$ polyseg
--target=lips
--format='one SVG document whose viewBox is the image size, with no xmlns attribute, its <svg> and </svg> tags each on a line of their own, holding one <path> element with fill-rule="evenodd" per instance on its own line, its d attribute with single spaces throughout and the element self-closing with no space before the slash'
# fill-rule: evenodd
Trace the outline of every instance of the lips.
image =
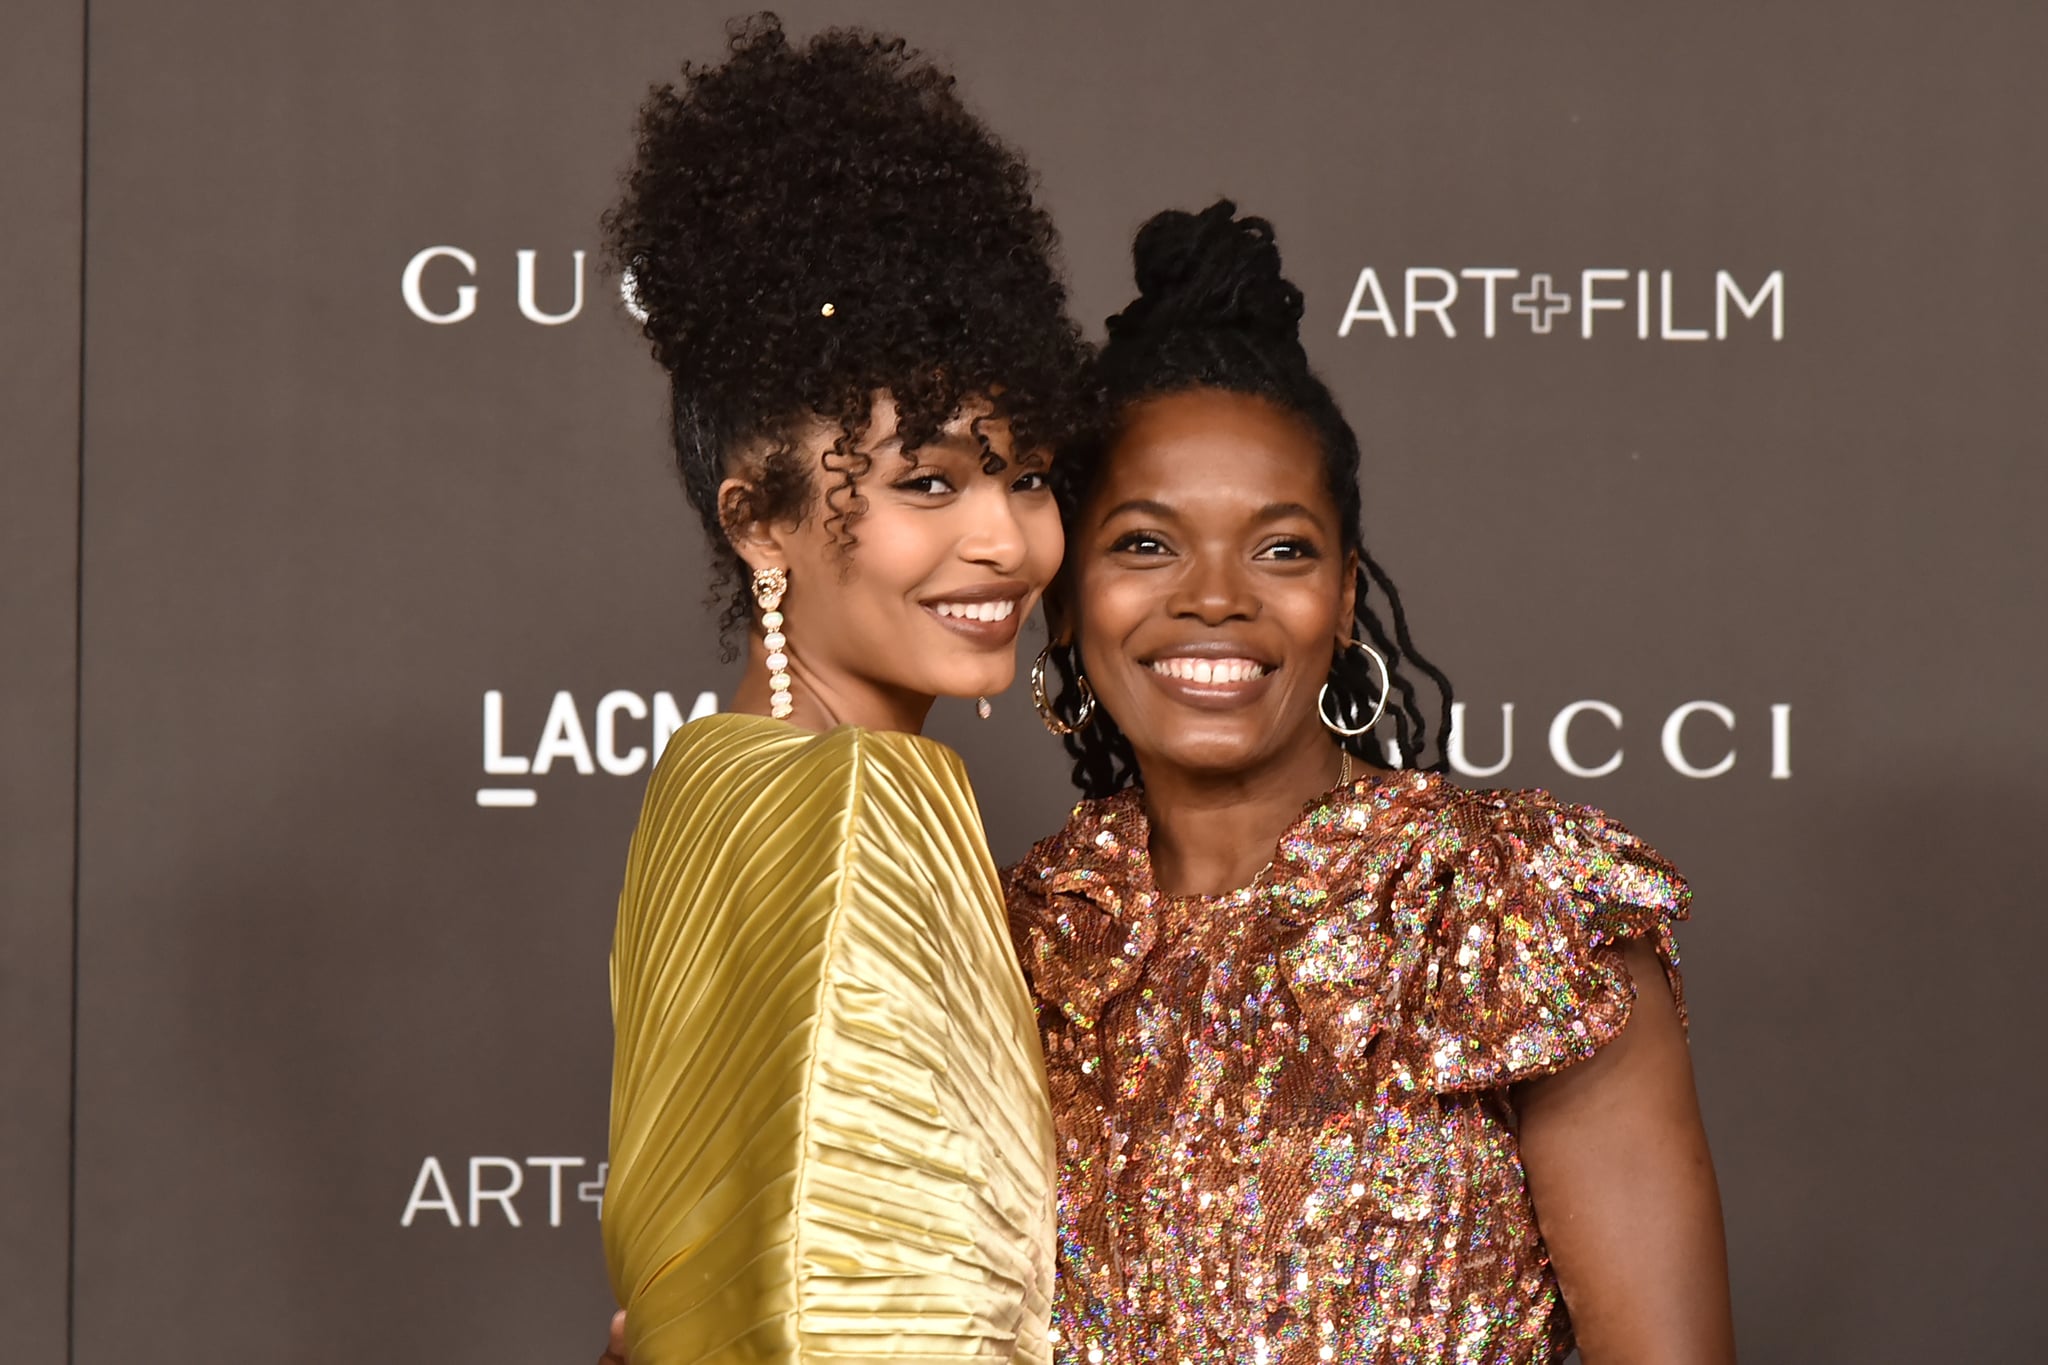
<svg viewBox="0 0 2048 1365">
<path fill-rule="evenodd" d="M 1147 677 L 1174 703 L 1204 710 L 1227 710 L 1250 704 L 1267 691 L 1280 665 L 1247 652 L 1243 645 L 1225 641 L 1200 641 L 1170 648 L 1139 661 Z"/>
<path fill-rule="evenodd" d="M 1021 608 L 1029 597 L 1029 585 L 1010 581 L 1000 581 L 957 589 L 924 600 L 919 604 L 943 627 L 983 648 L 1007 647 L 1015 640 L 1023 620 Z"/>
<path fill-rule="evenodd" d="M 1152 660 L 1147 666 L 1154 672 L 1178 680 L 1203 684 L 1217 683 L 1222 684 L 1254 681 L 1270 671 L 1260 662 L 1246 657 L 1196 658 L 1178 656 Z"/>
<path fill-rule="evenodd" d="M 952 601 L 930 602 L 924 604 L 938 616 L 985 622 L 994 622 L 1008 620 L 1018 605 L 1017 599 L 1006 598 L 992 601 Z"/>
</svg>

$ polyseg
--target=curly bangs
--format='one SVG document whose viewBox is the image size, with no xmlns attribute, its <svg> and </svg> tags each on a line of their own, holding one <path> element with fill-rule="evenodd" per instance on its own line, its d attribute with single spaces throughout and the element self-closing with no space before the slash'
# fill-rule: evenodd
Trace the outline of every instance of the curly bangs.
<svg viewBox="0 0 2048 1365">
<path fill-rule="evenodd" d="M 726 536 L 716 491 L 744 452 L 755 489 L 748 520 L 804 516 L 821 497 L 829 525 L 848 547 L 861 509 L 854 485 L 869 463 L 859 448 L 876 391 L 892 395 L 906 452 L 930 441 L 972 401 L 986 401 L 1011 427 L 1019 450 L 1060 445 L 1075 427 L 1086 347 L 1067 313 L 1052 221 L 1034 201 L 1031 169 L 960 103 L 953 78 L 897 38 L 838 29 L 793 46 L 772 14 L 736 23 L 724 62 L 685 66 L 679 82 L 655 87 L 640 111 L 637 152 L 622 199 L 603 219 L 611 266 L 630 273 L 654 355 L 670 377 L 676 457 L 683 482 L 712 548 L 726 645 L 750 608 L 742 567 Z M 820 489 L 794 447 L 793 435 L 820 420 L 839 430 Z"/>
</svg>

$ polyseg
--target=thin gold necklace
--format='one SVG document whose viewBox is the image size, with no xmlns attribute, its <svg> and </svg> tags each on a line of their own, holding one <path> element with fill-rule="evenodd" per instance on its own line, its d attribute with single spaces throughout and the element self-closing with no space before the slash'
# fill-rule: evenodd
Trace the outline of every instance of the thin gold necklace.
<svg viewBox="0 0 2048 1365">
<path fill-rule="evenodd" d="M 1262 880 L 1271 872 L 1274 860 L 1270 860 L 1261 867 L 1251 880 L 1234 892 L 1219 893 L 1224 896 L 1251 894 Z M 1340 748 L 1340 771 L 1338 779 L 1331 790 L 1349 786 L 1352 778 L 1352 768 L 1351 757 L 1347 751 Z"/>
</svg>

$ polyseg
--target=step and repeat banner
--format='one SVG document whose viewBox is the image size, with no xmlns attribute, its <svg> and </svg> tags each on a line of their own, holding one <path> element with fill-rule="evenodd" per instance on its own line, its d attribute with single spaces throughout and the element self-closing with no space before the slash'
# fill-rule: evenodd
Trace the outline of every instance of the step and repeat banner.
<svg viewBox="0 0 2048 1365">
<path fill-rule="evenodd" d="M 54 859 L 21 905 L 8 991 L 32 976 L 48 1045 L 10 1123 L 39 1123 L 38 1236 L 15 1257 L 72 1362 L 587 1362 L 609 1315 L 598 1241 L 609 1063 L 606 957 L 623 852 L 649 768 L 674 728 L 731 698 L 707 611 L 704 554 L 669 467 L 662 382 L 596 249 L 647 85 L 720 51 L 727 4 L 368 0 L 345 6 L 101 0 L 32 8 L 70 24 L 48 155 L 23 230 L 75 213 L 32 279 L 63 305 L 0 312 L 0 353 L 68 356 L 20 466 L 55 472 L 7 516 L 58 667 L 78 622 L 77 889 Z M 1699 1083 L 1723 1185 L 1743 1358 L 1759 1362 L 2020 1360 L 2043 1271 L 2037 851 L 2043 819 L 2044 358 L 2044 15 L 2027 5 L 1179 4 L 785 4 L 795 33 L 843 21 L 900 31 L 956 68 L 971 102 L 1037 164 L 1090 330 L 1129 296 L 1129 237 L 1152 211 L 1228 196 L 1275 222 L 1316 360 L 1362 435 L 1368 540 L 1405 591 L 1417 638 L 1459 685 L 1455 765 L 1471 784 L 1545 787 L 1607 808 L 1674 858 L 1697 887 L 1685 949 Z M 936 730 L 968 758 L 999 859 L 1057 826 L 1074 794 L 1020 687 L 985 722 L 943 703 Z M 71 686 L 6 675 L 68 741 Z M 75 930 L 75 1036 L 62 1016 L 63 938 Z M 70 821 L 69 753 L 37 782 Z"/>
</svg>

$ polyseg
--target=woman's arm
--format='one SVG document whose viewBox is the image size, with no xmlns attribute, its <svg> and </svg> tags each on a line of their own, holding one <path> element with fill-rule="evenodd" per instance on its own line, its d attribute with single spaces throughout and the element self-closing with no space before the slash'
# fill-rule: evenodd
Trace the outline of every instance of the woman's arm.
<svg viewBox="0 0 2048 1365">
<path fill-rule="evenodd" d="M 1623 950 L 1638 995 L 1626 1027 L 1593 1057 L 1562 1072 L 1514 1086 L 1521 1152 L 1538 1220 L 1586 1365 L 1722 1365 L 1735 1359 L 1724 1239 L 1717 1186 L 1699 1110 L 1684 1031 L 1655 951 L 1638 941 Z"/>
</svg>

